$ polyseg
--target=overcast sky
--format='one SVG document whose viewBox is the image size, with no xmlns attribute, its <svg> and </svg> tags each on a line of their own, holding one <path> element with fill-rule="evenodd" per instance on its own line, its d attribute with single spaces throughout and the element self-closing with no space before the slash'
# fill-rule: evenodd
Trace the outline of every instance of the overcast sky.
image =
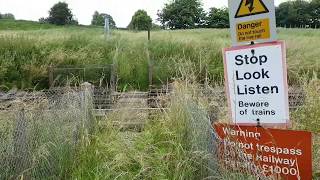
<svg viewBox="0 0 320 180">
<path fill-rule="evenodd" d="M 164 4 L 170 0 L 59 0 L 66 2 L 70 5 L 69 6 L 79 23 L 87 25 L 91 23 L 92 16 L 95 10 L 105 13 L 110 14 L 114 19 L 118 27 L 126 27 L 129 23 L 134 12 L 140 9 L 145 9 L 155 22 L 157 15 L 157 11 L 163 8 Z M 0 0 L 0 13 L 13 13 L 17 19 L 21 19 L 38 21 L 39 18 L 48 16 L 48 10 L 56 3 L 60 1 L 58 0 Z M 227 0 L 202 0 L 203 6 L 206 11 L 211 7 L 220 7 L 227 6 Z M 275 0 L 276 5 L 286 0 Z"/>
</svg>

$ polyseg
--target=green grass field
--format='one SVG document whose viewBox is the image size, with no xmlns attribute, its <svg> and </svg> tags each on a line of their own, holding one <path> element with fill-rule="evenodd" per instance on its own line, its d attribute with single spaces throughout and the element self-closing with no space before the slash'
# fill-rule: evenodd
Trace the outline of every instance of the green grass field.
<svg viewBox="0 0 320 180">
<path fill-rule="evenodd" d="M 76 150 L 76 154 L 63 154 L 69 162 L 59 161 L 55 164 L 48 160 L 44 166 L 53 171 L 43 172 L 43 167 L 30 169 L 26 173 L 34 172 L 33 177 L 52 179 L 189 179 L 250 179 L 246 175 L 236 174 L 209 168 L 215 166 L 213 159 L 207 148 L 209 141 L 204 129 L 208 128 L 208 113 L 214 107 L 224 116 L 226 111 L 216 102 L 209 103 L 206 99 L 199 99 L 195 91 L 204 81 L 208 68 L 210 84 L 222 84 L 223 78 L 222 48 L 229 47 L 231 42 L 228 29 L 207 29 L 164 31 L 152 31 L 151 36 L 151 42 L 147 41 L 147 32 L 134 32 L 117 30 L 112 32 L 110 37 L 105 37 L 102 27 L 80 27 L 74 26 L 62 27 L 23 21 L 16 22 L 10 21 L 0 21 L 0 90 L 9 90 L 13 87 L 24 89 L 41 89 L 48 88 L 49 79 L 48 74 L 48 67 L 74 67 L 103 66 L 115 63 L 117 68 L 119 90 L 146 90 L 149 84 L 148 79 L 148 65 L 152 64 L 154 68 L 154 83 L 159 85 L 167 81 L 175 81 L 175 94 L 170 103 L 167 111 L 156 116 L 147 123 L 142 133 L 124 132 L 110 124 L 117 115 L 105 117 L 96 124 L 96 131 L 88 137 L 81 136 L 84 141 Z M 289 84 L 302 86 L 306 93 L 306 100 L 304 105 L 291 113 L 294 129 L 311 131 L 313 135 L 313 168 L 315 179 L 320 170 L 319 164 L 320 150 L 319 126 L 320 122 L 320 83 L 318 78 L 320 74 L 320 31 L 309 29 L 278 29 L 279 39 L 285 41 L 287 46 L 287 59 Z M 42 159 L 60 157 L 60 151 L 50 154 L 50 148 L 40 146 L 36 149 Z M 102 77 L 91 75 L 91 82 L 98 82 Z M 1 116 L 0 120 L 7 122 L 8 118 Z M 52 146 L 59 147 L 59 143 L 52 142 Z M 48 152 L 45 156 L 40 152 Z M 0 133 L 5 133 L 5 127 Z M 48 121 L 52 120 L 51 115 Z"/>
<path fill-rule="evenodd" d="M 0 21 L 0 30 L 39 30 L 43 29 L 58 28 L 57 26 L 48 24 L 41 24 L 37 22 L 21 20 L 15 20 L 17 21 L 2 19 Z"/>
</svg>

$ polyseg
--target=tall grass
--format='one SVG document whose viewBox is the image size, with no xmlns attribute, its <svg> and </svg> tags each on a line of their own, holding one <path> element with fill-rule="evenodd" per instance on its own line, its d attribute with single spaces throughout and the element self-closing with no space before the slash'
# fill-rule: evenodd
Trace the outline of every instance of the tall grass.
<svg viewBox="0 0 320 180">
<path fill-rule="evenodd" d="M 4 30 L 0 31 L 0 75 L 0 84 L 10 88 L 14 86 L 23 89 L 37 87 L 40 89 L 48 87 L 48 75 L 47 68 L 50 66 L 62 67 L 66 66 L 79 67 L 83 67 L 89 65 L 102 65 L 117 63 L 118 80 L 120 87 L 128 86 L 134 89 L 144 89 L 148 88 L 148 64 L 154 64 L 154 84 L 161 84 L 178 76 L 174 70 L 179 66 L 179 62 L 191 61 L 195 68 L 198 82 L 203 82 L 206 76 L 205 71 L 207 69 L 211 80 L 217 82 L 223 82 L 223 69 L 221 48 L 230 46 L 229 30 L 204 29 L 192 30 L 164 31 L 155 31 L 151 33 L 151 42 L 147 42 L 147 32 L 113 31 L 111 37 L 107 39 L 104 37 L 102 29 L 95 28 L 73 27 L 64 27 L 51 29 L 21 31 L 15 30 Z M 307 74 L 310 78 L 312 76 L 311 72 L 315 72 L 319 75 L 319 62 L 317 58 L 320 54 L 317 50 L 319 42 L 319 31 L 313 30 L 279 29 L 279 35 L 280 39 L 286 40 L 289 72 L 289 80 L 290 84 L 294 84 L 298 83 L 301 75 Z M 99 79 L 101 77 L 91 77 L 95 78 Z"/>
<path fill-rule="evenodd" d="M 193 89 L 197 88 L 186 81 L 174 84 L 174 93 L 171 98 L 168 109 L 161 113 L 157 114 L 147 121 L 142 132 L 138 132 L 122 131 L 119 127 L 114 125 L 114 121 L 118 122 L 120 117 L 126 119 L 123 112 L 116 111 L 100 121 L 99 126 L 99 130 L 89 145 L 82 148 L 80 153 L 76 160 L 73 172 L 72 177 L 76 179 L 202 179 L 204 178 L 219 179 L 225 175 L 218 168 L 211 150 L 210 127 L 208 116 L 206 112 L 206 103 L 202 101 Z M 127 114 L 127 119 L 130 119 L 131 114 Z"/>
<path fill-rule="evenodd" d="M 242 176 L 238 174 L 226 174 L 217 168 L 210 150 L 208 111 L 218 112 L 221 117 L 225 117 L 225 110 L 213 102 L 206 102 L 193 90 L 197 88 L 195 84 L 202 83 L 206 77 L 205 70 L 208 70 L 211 83 L 221 83 L 223 79 L 222 48 L 230 46 L 230 39 L 228 30 L 203 29 L 193 30 L 163 31 L 152 32 L 152 40 L 148 43 L 146 32 L 114 31 L 109 39 L 104 38 L 103 29 L 91 28 L 65 27 L 67 28 L 20 31 L 0 30 L 0 87 L 6 89 L 14 87 L 25 89 L 35 87 L 39 89 L 48 87 L 47 67 L 51 66 L 62 67 L 66 66 L 81 67 L 94 64 L 102 66 L 113 63 L 117 64 L 118 81 L 120 89 L 148 89 L 148 64 L 154 64 L 154 83 L 159 84 L 179 78 L 181 81 L 175 85 L 175 91 L 168 111 L 148 121 L 141 133 L 123 132 L 111 122 L 116 120 L 117 113 L 107 117 L 99 123 L 98 130 L 90 139 L 85 139 L 76 157 L 71 157 L 68 150 L 71 148 L 72 134 L 65 135 L 51 132 L 69 132 L 73 122 L 78 118 L 70 118 L 67 113 L 61 114 L 42 114 L 42 118 L 37 118 L 33 126 L 40 135 L 32 137 L 42 142 L 52 138 L 54 143 L 41 146 L 37 143 L 33 146 L 36 153 L 33 157 L 35 164 L 31 172 L 40 172 L 44 169 L 49 172 L 49 178 L 100 179 L 199 179 L 203 178 L 214 179 L 238 179 Z M 299 84 L 305 87 L 307 94 L 306 105 L 291 114 L 296 123 L 296 129 L 302 129 L 314 132 L 314 170 L 319 172 L 319 135 L 319 99 L 319 80 L 312 77 L 320 74 L 319 52 L 320 32 L 316 30 L 286 29 L 279 29 L 279 35 L 280 39 L 286 40 L 287 49 L 289 80 L 290 84 Z M 15 126 L 1 115 L 0 120 L 9 126 Z M 54 127 L 45 132 L 40 131 L 45 125 Z M 2 135 L 13 129 L 7 128 L 0 128 Z M 60 126 L 49 123 L 69 122 Z M 1 148 L 6 147 L 4 142 Z M 84 112 L 73 111 L 80 114 Z M 49 169 L 54 166 L 59 168 Z M 249 178 L 243 175 L 243 179 Z M 51 151 L 57 152 L 52 155 Z"/>
<path fill-rule="evenodd" d="M 57 28 L 59 27 L 54 25 L 48 24 L 41 24 L 37 22 L 21 20 L 11 20 L 1 19 L 0 22 L 0 30 L 35 30 L 44 29 Z"/>
<path fill-rule="evenodd" d="M 310 80 L 312 81 L 306 82 L 305 81 L 304 88 L 306 95 L 305 104 L 297 110 L 292 113 L 292 117 L 294 124 L 294 128 L 297 129 L 304 130 L 312 132 L 313 136 L 313 169 L 314 173 L 317 173 L 317 177 L 314 178 L 319 178 L 320 176 L 320 163 L 319 165 L 320 159 L 320 104 L 320 81 L 315 75 L 315 77 Z"/>
<path fill-rule="evenodd" d="M 170 101 L 168 105 L 168 109 L 163 109 L 163 112 L 156 114 L 145 120 L 145 124 L 142 132 L 127 131 L 123 131 L 123 128 L 115 125 L 115 122 L 123 121 L 135 118 L 134 114 L 121 111 L 115 111 L 99 121 L 98 126 L 98 131 L 91 137 L 92 141 L 86 146 L 82 147 L 73 167 L 72 174 L 72 179 L 253 179 L 247 175 L 227 172 L 219 167 L 218 162 L 214 154 L 214 147 L 212 144 L 211 123 L 209 119 L 208 111 L 211 106 L 207 99 L 199 91 L 199 87 L 197 83 L 196 72 L 192 63 L 192 59 L 183 63 L 180 62 L 177 70 L 179 78 L 173 85 L 173 93 L 170 97 Z"/>
<path fill-rule="evenodd" d="M 76 92 L 70 91 L 56 96 L 52 99 L 43 98 L 35 99 L 34 103 L 30 99 L 27 104 L 23 98 L 16 98 L 9 110 L 0 110 L 0 133 L 1 137 L 0 144 L 0 179 L 70 179 L 70 170 L 73 164 L 75 155 L 79 146 L 88 141 L 87 136 L 90 130 L 91 118 L 88 110 L 84 110 L 83 101 L 83 96 Z"/>
</svg>

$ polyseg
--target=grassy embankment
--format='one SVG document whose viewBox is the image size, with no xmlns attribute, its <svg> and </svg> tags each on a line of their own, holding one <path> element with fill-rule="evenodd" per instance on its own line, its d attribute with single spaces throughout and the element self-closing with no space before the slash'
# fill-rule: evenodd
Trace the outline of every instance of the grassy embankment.
<svg viewBox="0 0 320 180">
<path fill-rule="evenodd" d="M 63 67 L 67 66 L 82 67 L 91 65 L 102 66 L 116 62 L 120 88 L 126 86 L 135 89 L 146 89 L 148 86 L 148 63 L 154 64 L 154 78 L 156 84 L 160 84 L 168 79 L 179 76 L 179 72 L 173 70 L 185 63 L 186 60 L 192 60 L 190 65 L 196 72 L 198 82 L 204 81 L 205 76 L 205 67 L 207 64 L 209 72 L 212 81 L 223 81 L 223 69 L 221 52 L 221 48 L 230 46 L 229 30 L 214 30 L 210 29 L 167 31 L 158 31 L 152 32 L 152 40 L 148 45 L 146 32 L 140 32 L 116 31 L 112 32 L 112 37 L 106 40 L 103 34 L 103 30 L 96 27 L 89 28 L 81 27 L 59 27 L 48 25 L 33 25 L 21 23 L 16 23 L 21 25 L 15 25 L 17 30 L 6 30 L 9 23 L 0 21 L 0 63 L 1 67 L 0 72 L 0 83 L 3 89 L 9 89 L 15 86 L 22 89 L 35 87 L 39 89 L 48 88 L 48 77 L 47 68 L 50 66 Z M 279 29 L 279 38 L 285 40 L 288 48 L 287 52 L 289 73 L 289 78 L 291 83 L 295 83 L 302 75 L 306 74 L 310 77 L 313 71 L 319 74 L 320 65 L 318 59 L 320 53 L 317 49 L 320 41 L 320 32 L 316 30 L 286 29 Z M 91 76 L 92 81 L 98 82 L 102 77 L 97 77 L 95 74 Z M 41 29 L 42 26 L 49 29 Z"/>
<path fill-rule="evenodd" d="M 147 89 L 147 70 L 148 60 L 152 59 L 156 67 L 164 67 L 155 70 L 155 75 L 159 82 L 164 81 L 168 78 L 185 76 L 184 78 L 194 82 L 201 82 L 204 78 L 204 68 L 206 64 L 210 65 L 209 71 L 212 81 L 216 82 L 221 81 L 223 71 L 221 49 L 230 45 L 229 34 L 228 30 L 196 30 L 174 31 L 158 31 L 152 33 L 152 41 L 148 46 L 145 32 L 138 33 L 119 31 L 113 32 L 112 37 L 106 41 L 103 35 L 103 30 L 94 28 L 79 28 L 71 27 L 55 29 L 22 31 L 0 31 L 0 40 L 5 43 L 0 43 L 0 81 L 2 88 L 16 86 L 20 88 L 28 88 L 36 85 L 40 88 L 46 87 L 48 79 L 47 74 L 47 67 L 51 65 L 60 66 L 72 65 L 79 66 L 84 66 L 88 64 L 109 64 L 114 61 L 118 64 L 119 82 L 122 87 L 127 85 L 133 89 Z M 85 143 L 74 161 L 74 166 L 67 168 L 63 177 L 71 177 L 79 179 L 148 179 L 152 178 L 167 179 L 197 179 L 211 175 L 213 179 L 239 179 L 240 175 L 228 174 L 210 169 L 214 164 L 209 164 L 212 157 L 206 148 L 209 142 L 204 129 L 208 128 L 206 111 L 212 106 L 204 100 L 195 99 L 190 96 L 193 86 L 189 84 L 188 88 L 177 83 L 176 88 L 177 93 L 170 104 L 168 112 L 163 114 L 148 122 L 143 133 L 127 135 L 108 123 L 118 116 L 110 116 L 98 124 L 98 130 L 91 140 Z M 293 112 L 291 117 L 295 124 L 294 128 L 312 131 L 315 136 L 313 150 L 314 172 L 319 172 L 319 137 L 314 133 L 319 133 L 320 116 L 319 109 L 320 104 L 319 99 L 319 80 L 312 74 L 319 74 L 319 55 L 318 46 L 320 38 L 320 32 L 315 30 L 279 29 L 279 38 L 286 40 L 288 61 L 289 77 L 291 83 L 300 82 L 307 91 L 307 100 L 305 106 Z M 223 116 L 224 109 L 219 109 Z"/>
</svg>

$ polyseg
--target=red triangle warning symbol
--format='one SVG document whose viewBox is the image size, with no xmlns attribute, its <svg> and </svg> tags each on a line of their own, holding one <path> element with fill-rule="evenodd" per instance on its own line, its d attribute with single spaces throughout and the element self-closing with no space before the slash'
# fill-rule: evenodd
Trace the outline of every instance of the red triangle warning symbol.
<svg viewBox="0 0 320 180">
<path fill-rule="evenodd" d="M 237 18 L 249 16 L 266 13 L 270 12 L 269 11 L 263 2 L 263 0 L 241 0 L 241 2 L 235 16 L 235 18 Z"/>
</svg>

